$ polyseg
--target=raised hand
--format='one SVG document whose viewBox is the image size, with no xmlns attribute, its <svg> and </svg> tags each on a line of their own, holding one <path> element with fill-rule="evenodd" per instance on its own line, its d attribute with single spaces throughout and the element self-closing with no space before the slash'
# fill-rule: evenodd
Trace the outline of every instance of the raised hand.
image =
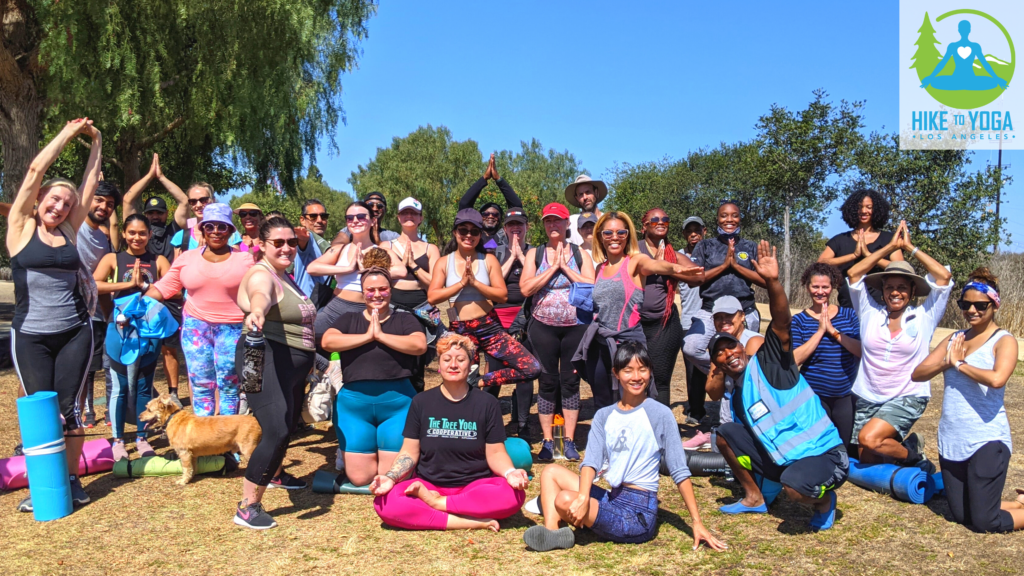
<svg viewBox="0 0 1024 576">
<path fill-rule="evenodd" d="M 664 240 L 661 240 L 655 255 L 655 260 L 664 260 L 665 244 Z"/>
<path fill-rule="evenodd" d="M 146 179 L 159 178 L 160 174 L 160 170 L 159 166 L 158 155 L 154 153 L 150 168 L 148 172 L 145 177 Z"/>
<path fill-rule="evenodd" d="M 159 161 L 158 154 L 154 153 L 153 162 L 153 168 L 155 168 L 155 175 L 158 179 L 164 177 L 161 166 L 160 167 Z"/>
<path fill-rule="evenodd" d="M 99 130 L 93 125 L 93 120 L 87 119 L 85 121 L 85 125 L 80 129 L 80 133 L 89 137 L 95 141 L 99 139 L 101 135 Z"/>
<path fill-rule="evenodd" d="M 776 247 L 772 246 L 765 240 L 761 240 L 758 249 L 758 258 L 749 260 L 755 271 L 766 281 L 777 281 L 779 277 L 779 264 L 777 258 L 777 251 Z"/>
<path fill-rule="evenodd" d="M 488 170 L 489 170 L 492 179 L 496 181 L 500 179 L 500 177 L 496 168 L 495 153 L 491 153 L 490 157 Z"/>
</svg>

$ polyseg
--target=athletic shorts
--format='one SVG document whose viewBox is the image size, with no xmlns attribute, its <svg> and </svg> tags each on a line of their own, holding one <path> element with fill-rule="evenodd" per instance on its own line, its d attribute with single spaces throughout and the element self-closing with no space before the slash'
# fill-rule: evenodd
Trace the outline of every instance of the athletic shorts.
<svg viewBox="0 0 1024 576">
<path fill-rule="evenodd" d="M 164 305 L 178 324 L 178 329 L 171 335 L 167 337 L 162 341 L 162 345 L 172 349 L 181 349 L 181 329 L 183 317 L 183 300 L 175 299 L 163 301 Z"/>
<path fill-rule="evenodd" d="M 929 398 L 914 396 L 901 396 L 890 400 L 884 403 L 873 403 L 855 396 L 855 404 L 854 425 L 852 433 L 852 442 L 856 443 L 861 430 L 866 423 L 874 417 L 884 421 L 897 430 L 900 442 L 906 438 L 915 422 L 922 416 L 929 402 Z"/>
<path fill-rule="evenodd" d="M 821 455 L 805 457 L 787 466 L 778 466 L 746 426 L 737 422 L 724 423 L 717 428 L 717 434 L 724 438 L 744 468 L 787 486 L 808 497 L 821 498 L 827 490 L 833 490 L 845 483 L 849 472 L 849 461 L 845 446 L 839 445 Z"/>
<path fill-rule="evenodd" d="M 375 454 L 379 451 L 399 452 L 404 441 L 403 433 L 409 407 L 416 392 L 408 378 L 396 380 L 363 380 L 345 384 L 336 397 L 334 419 L 341 452 L 367 454 Z"/>
<path fill-rule="evenodd" d="M 620 486 L 609 491 L 597 486 L 591 486 L 590 497 L 598 501 L 598 512 L 594 524 L 589 528 L 602 538 L 619 543 L 642 543 L 653 539 L 656 533 L 658 506 L 657 492 Z"/>
</svg>

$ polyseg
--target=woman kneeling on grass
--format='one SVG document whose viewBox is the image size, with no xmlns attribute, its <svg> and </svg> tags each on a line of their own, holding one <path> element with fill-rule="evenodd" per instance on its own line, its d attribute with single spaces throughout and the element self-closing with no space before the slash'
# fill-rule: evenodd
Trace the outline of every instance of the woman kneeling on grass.
<svg viewBox="0 0 1024 576">
<path fill-rule="evenodd" d="M 439 367 L 442 385 L 417 395 L 410 406 L 404 432 L 405 441 L 389 472 L 374 478 L 371 489 L 376 496 L 374 507 L 381 519 L 389 526 L 415 530 L 488 529 L 498 532 L 498 520 L 510 517 L 522 508 L 529 479 L 525 471 L 514 467 L 504 445 L 505 433 L 498 399 L 469 385 L 467 379 L 475 347 L 468 337 L 450 333 L 438 341 Z M 416 479 L 408 479 L 415 470 Z"/>
<path fill-rule="evenodd" d="M 695 550 L 704 541 L 714 550 L 724 550 L 727 546 L 711 534 L 701 521 L 675 418 L 670 409 L 647 395 L 653 364 L 643 344 L 627 341 L 618 346 L 611 368 L 620 383 L 621 399 L 614 405 L 600 409 L 594 416 L 580 476 L 560 466 L 550 464 L 542 471 L 540 501 L 545 524 L 531 527 L 524 533 L 524 542 L 536 551 L 572 548 L 576 540 L 570 527 L 558 528 L 560 520 L 578 527 L 588 527 L 604 539 L 622 543 L 642 543 L 655 538 L 657 527 L 659 468 L 663 453 L 668 469 L 691 516 Z M 596 475 L 607 464 L 604 479 L 612 486 L 611 492 L 593 485 Z"/>
<path fill-rule="evenodd" d="M 1019 345 L 1010 333 L 996 325 L 993 318 L 1000 304 L 998 281 L 985 267 L 973 271 L 957 302 L 970 329 L 950 334 L 914 371 L 913 380 L 927 382 L 942 372 L 945 386 L 938 435 L 940 463 L 946 496 L 955 521 L 979 532 L 1008 532 L 1024 528 L 1024 502 L 1020 496 L 1013 502 L 1000 502 L 1008 469 L 1012 446 L 1010 429 L 1004 405 L 1005 386 L 1016 366 Z"/>
</svg>

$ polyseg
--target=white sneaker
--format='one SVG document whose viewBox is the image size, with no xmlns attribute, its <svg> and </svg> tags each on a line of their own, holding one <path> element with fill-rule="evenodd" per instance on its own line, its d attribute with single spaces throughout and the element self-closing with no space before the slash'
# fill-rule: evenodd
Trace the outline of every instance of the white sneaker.
<svg viewBox="0 0 1024 576">
<path fill-rule="evenodd" d="M 542 511 L 540 506 L 539 497 L 535 497 L 525 503 L 524 508 L 525 511 L 535 515 L 543 515 Z"/>
</svg>

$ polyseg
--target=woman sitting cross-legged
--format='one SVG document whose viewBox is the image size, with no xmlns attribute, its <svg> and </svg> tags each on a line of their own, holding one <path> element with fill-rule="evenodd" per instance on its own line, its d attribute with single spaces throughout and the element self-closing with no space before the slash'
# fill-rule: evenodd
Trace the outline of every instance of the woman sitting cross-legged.
<svg viewBox="0 0 1024 576">
<path fill-rule="evenodd" d="M 628 340 L 619 345 L 612 362 L 612 370 L 620 383 L 621 399 L 614 405 L 601 408 L 594 416 L 580 476 L 558 465 L 544 467 L 541 477 L 540 503 L 545 524 L 531 527 L 524 533 L 524 542 L 536 551 L 571 548 L 576 543 L 572 528 L 558 526 L 560 521 L 579 527 L 588 527 L 604 539 L 622 543 L 641 543 L 654 539 L 657 528 L 659 470 L 662 454 L 691 517 L 695 550 L 704 541 L 714 550 L 724 550 L 727 546 L 710 534 L 701 521 L 676 421 L 671 410 L 646 394 L 654 367 L 644 345 Z M 610 492 L 593 485 L 596 475 L 607 464 L 604 477 L 613 488 Z"/>
<path fill-rule="evenodd" d="M 442 385 L 417 395 L 410 406 L 404 432 L 405 441 L 388 474 L 375 476 L 370 488 L 376 496 L 374 507 L 381 519 L 389 526 L 415 530 L 478 529 L 499 530 L 498 520 L 510 517 L 522 508 L 529 479 L 525 471 L 514 467 L 504 445 L 505 435 L 500 407 L 496 398 L 469 385 L 467 381 L 471 360 L 476 351 L 473 342 L 466 336 L 450 333 L 438 341 L 437 347 Z"/>
</svg>

